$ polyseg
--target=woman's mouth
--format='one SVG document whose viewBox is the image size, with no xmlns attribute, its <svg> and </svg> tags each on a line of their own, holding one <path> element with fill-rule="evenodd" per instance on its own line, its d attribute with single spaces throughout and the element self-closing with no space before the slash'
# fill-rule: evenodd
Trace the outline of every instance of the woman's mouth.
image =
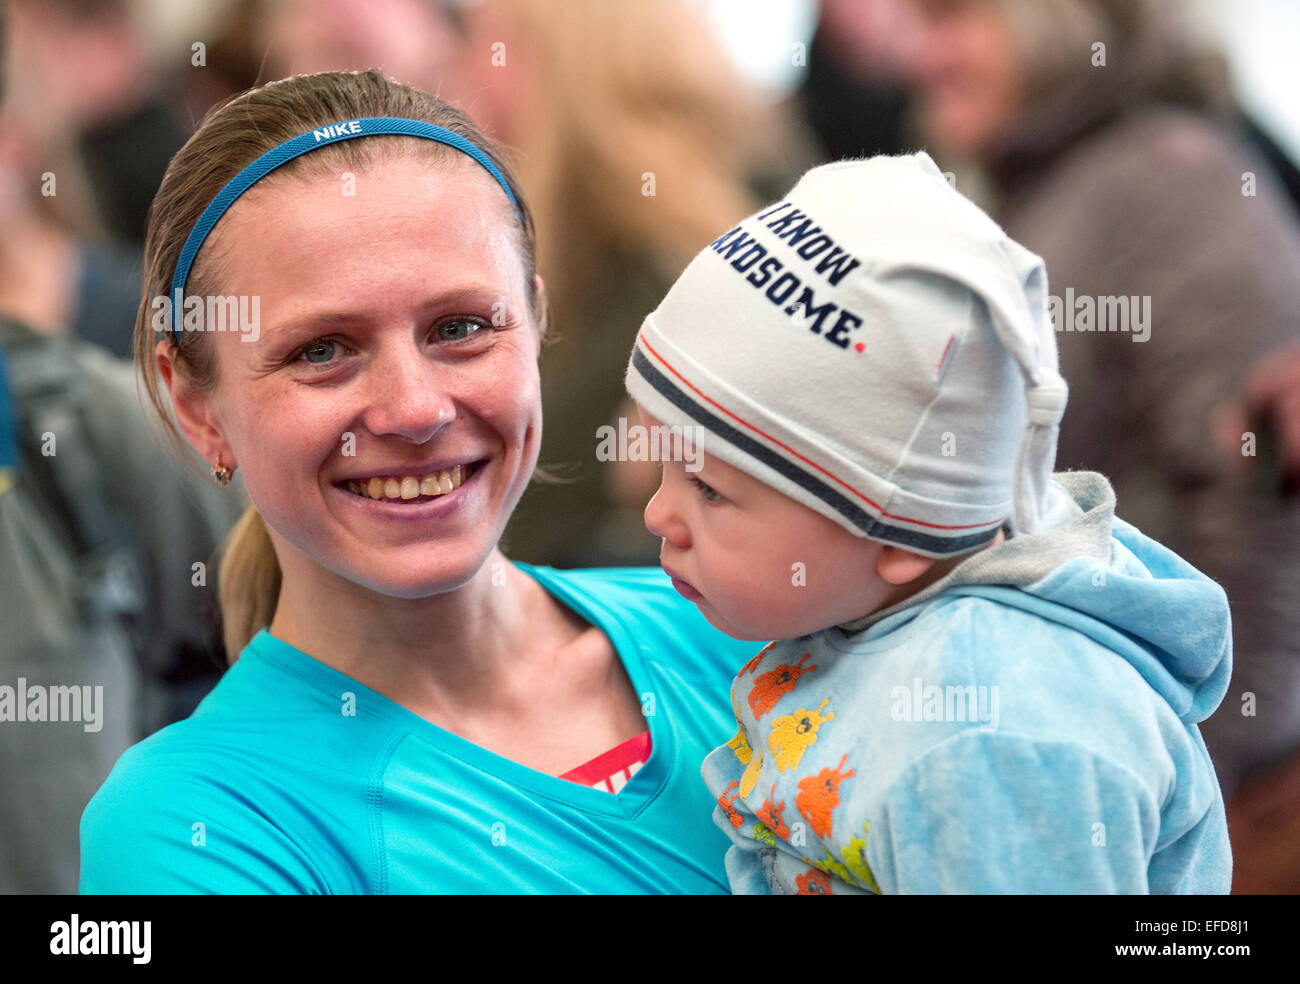
<svg viewBox="0 0 1300 984">
<path fill-rule="evenodd" d="M 452 492 L 465 483 L 483 462 L 477 461 L 444 470 L 418 474 L 388 474 L 350 480 L 340 483 L 339 487 L 362 498 L 407 504 L 417 504 L 430 501 Z"/>
</svg>

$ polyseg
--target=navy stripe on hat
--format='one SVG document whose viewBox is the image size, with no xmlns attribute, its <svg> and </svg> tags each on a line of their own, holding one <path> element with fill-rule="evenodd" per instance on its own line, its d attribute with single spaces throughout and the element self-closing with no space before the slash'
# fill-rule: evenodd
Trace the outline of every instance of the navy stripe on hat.
<svg viewBox="0 0 1300 984">
<path fill-rule="evenodd" d="M 631 368 L 649 386 L 708 432 L 726 441 L 831 507 L 867 537 L 895 544 L 905 548 L 944 554 L 960 553 L 987 543 L 995 537 L 1001 525 L 1001 520 L 994 521 L 990 528 L 974 533 L 943 536 L 894 525 L 870 513 L 838 490 L 776 450 L 760 443 L 705 407 L 657 368 L 643 352 L 639 338 L 631 359 Z"/>
</svg>

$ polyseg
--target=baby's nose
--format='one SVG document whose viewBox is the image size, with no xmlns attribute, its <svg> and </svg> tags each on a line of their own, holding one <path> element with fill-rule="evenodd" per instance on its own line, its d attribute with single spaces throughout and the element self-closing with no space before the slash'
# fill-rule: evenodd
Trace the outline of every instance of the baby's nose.
<svg viewBox="0 0 1300 984">
<path fill-rule="evenodd" d="M 677 549 L 685 549 L 689 544 L 689 533 L 672 504 L 671 497 L 661 485 L 647 505 L 644 514 L 645 525 L 651 534 L 669 543 Z"/>
</svg>

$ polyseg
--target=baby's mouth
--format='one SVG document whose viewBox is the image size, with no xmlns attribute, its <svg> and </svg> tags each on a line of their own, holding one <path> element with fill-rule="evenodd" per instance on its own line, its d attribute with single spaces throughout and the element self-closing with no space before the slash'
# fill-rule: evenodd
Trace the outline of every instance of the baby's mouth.
<svg viewBox="0 0 1300 984">
<path fill-rule="evenodd" d="M 425 502 L 452 492 L 466 482 L 483 462 L 475 462 L 465 465 L 457 465 L 453 469 L 416 475 L 384 475 L 347 481 L 338 486 L 348 492 L 368 499 L 409 503 Z"/>
</svg>

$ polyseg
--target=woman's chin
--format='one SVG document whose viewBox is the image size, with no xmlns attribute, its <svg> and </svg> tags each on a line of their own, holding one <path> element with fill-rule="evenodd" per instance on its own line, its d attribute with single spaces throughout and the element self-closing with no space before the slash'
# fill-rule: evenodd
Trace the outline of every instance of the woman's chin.
<svg viewBox="0 0 1300 984">
<path fill-rule="evenodd" d="M 404 561 L 398 558 L 360 568 L 353 564 L 335 571 L 344 578 L 382 596 L 403 599 L 416 599 L 429 597 L 461 588 L 481 572 L 490 550 L 480 551 L 440 549 L 437 557 L 430 559 L 414 558 Z"/>
</svg>

